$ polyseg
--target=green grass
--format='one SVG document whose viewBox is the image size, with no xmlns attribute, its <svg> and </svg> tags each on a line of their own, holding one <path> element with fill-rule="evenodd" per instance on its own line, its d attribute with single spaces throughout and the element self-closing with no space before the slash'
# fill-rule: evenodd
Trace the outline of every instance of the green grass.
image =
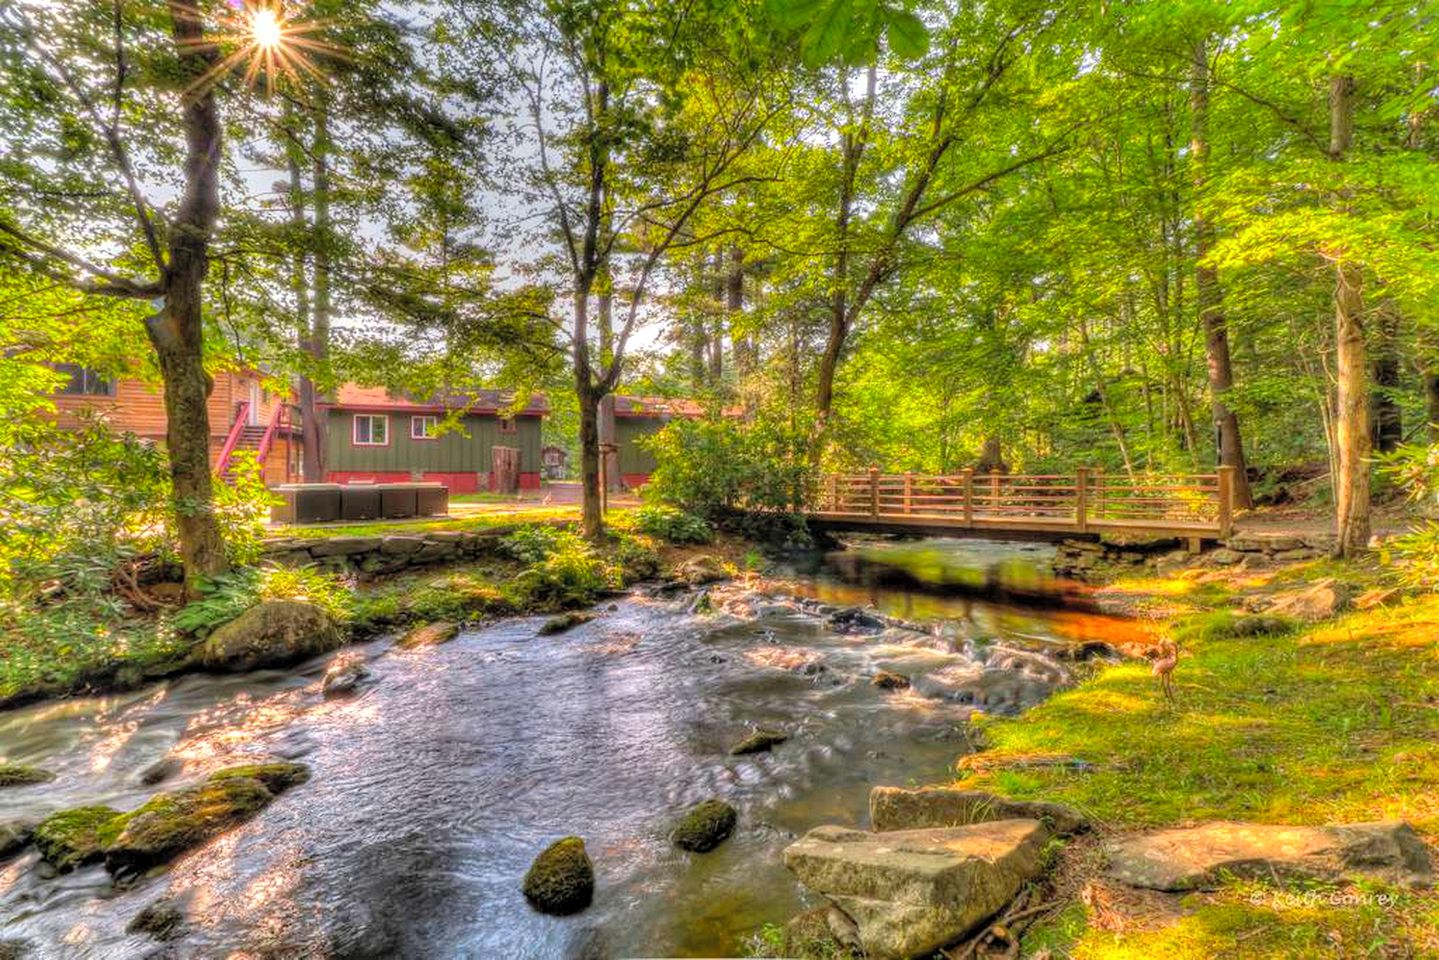
<svg viewBox="0 0 1439 960">
<path fill-rule="evenodd" d="M 1244 616 L 1225 609 L 1236 593 L 1298 587 L 1325 574 L 1366 582 L 1373 572 L 1324 562 L 1261 582 L 1195 582 L 1191 589 L 1158 582 L 1156 591 L 1188 611 L 1167 626 L 1184 651 L 1175 672 L 1176 704 L 1166 704 L 1147 664 L 1135 661 L 1103 668 L 1083 683 L 1016 718 L 977 719 L 991 749 L 962 768 L 962 785 L 1018 796 L 1074 804 L 1108 828 L 1131 828 L 1218 819 L 1317 824 L 1403 818 L 1431 839 L 1439 832 L 1439 595 L 1415 597 L 1391 607 L 1351 612 L 1332 621 L 1256 636 L 1234 636 Z M 1439 956 L 1439 898 L 1390 891 L 1391 902 L 1275 904 L 1273 888 L 1252 885 L 1184 898 L 1176 915 L 1156 924 L 1113 922 L 1106 912 L 1077 902 L 1027 935 L 1027 950 L 1050 949 L 1055 957 L 1120 958 Z M 1057 755 L 1081 758 L 1092 767 L 1025 765 L 1022 759 Z"/>
</svg>

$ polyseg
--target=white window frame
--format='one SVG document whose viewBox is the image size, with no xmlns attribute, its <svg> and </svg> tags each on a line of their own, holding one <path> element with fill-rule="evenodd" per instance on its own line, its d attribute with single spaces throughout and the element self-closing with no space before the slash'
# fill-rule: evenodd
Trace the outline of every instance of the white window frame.
<svg viewBox="0 0 1439 960">
<path fill-rule="evenodd" d="M 388 424 L 389 415 L 375 414 L 355 414 L 352 421 L 352 446 L 368 446 L 385 447 L 389 445 L 390 435 Z M 372 439 L 364 441 L 359 439 L 358 423 L 363 419 L 370 422 L 369 435 Z M 374 433 L 373 424 L 376 420 L 384 422 L 383 432 L 384 436 L 383 442 L 376 442 L 372 440 Z"/>
<path fill-rule="evenodd" d="M 439 417 L 435 415 L 412 415 L 410 419 L 410 439 L 417 440 L 433 441 L 439 439 L 438 434 Z M 427 423 L 429 427 L 429 432 L 424 428 Z"/>
</svg>

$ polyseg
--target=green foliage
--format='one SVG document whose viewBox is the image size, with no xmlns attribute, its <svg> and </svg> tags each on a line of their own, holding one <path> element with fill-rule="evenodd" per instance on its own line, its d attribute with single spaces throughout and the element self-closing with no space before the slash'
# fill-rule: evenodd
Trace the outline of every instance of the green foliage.
<svg viewBox="0 0 1439 960">
<path fill-rule="evenodd" d="M 797 500 L 807 472 L 799 454 L 801 438 L 788 428 L 769 422 L 748 423 L 731 419 L 679 420 L 643 441 L 654 455 L 658 464 L 645 491 L 647 497 L 674 505 L 704 517 L 712 517 L 730 508 L 787 511 Z"/>
<path fill-rule="evenodd" d="M 352 584 L 340 577 L 305 567 L 266 566 L 262 567 L 238 567 L 223 575 L 201 583 L 201 597 L 188 603 L 170 618 L 170 625 L 179 632 L 202 638 L 218 627 L 232 620 L 259 601 L 273 599 L 301 600 L 321 607 L 336 623 L 348 623 L 353 615 Z"/>
<path fill-rule="evenodd" d="M 558 552 L 568 549 L 577 549 L 584 543 L 573 528 L 528 523 L 503 539 L 502 550 L 507 556 L 524 564 L 538 564 Z"/>
<path fill-rule="evenodd" d="M 635 529 L 649 536 L 677 544 L 707 544 L 713 540 L 713 531 L 709 523 L 701 517 L 675 508 L 657 504 L 639 507 L 631 515 Z"/>
<path fill-rule="evenodd" d="M 504 540 L 503 548 L 507 554 L 529 567 L 514 578 L 513 587 L 517 599 L 523 606 L 546 607 L 582 606 L 593 602 L 623 585 L 622 567 L 600 556 L 592 545 L 573 529 L 531 525 L 519 529 Z"/>
<path fill-rule="evenodd" d="M 1411 589 L 1439 590 L 1439 444 L 1424 445 L 1406 445 L 1381 459 L 1381 473 L 1396 481 L 1424 514 L 1407 532 L 1387 541 L 1382 552 L 1385 561 L 1393 564 L 1400 582 Z"/>
<path fill-rule="evenodd" d="M 240 565 L 255 564 L 262 555 L 262 539 L 265 535 L 271 506 L 278 502 L 278 498 L 269 491 L 264 481 L 262 469 L 253 451 L 240 451 L 232 459 L 227 480 L 217 480 L 214 486 L 214 508 L 231 564 Z"/>
</svg>

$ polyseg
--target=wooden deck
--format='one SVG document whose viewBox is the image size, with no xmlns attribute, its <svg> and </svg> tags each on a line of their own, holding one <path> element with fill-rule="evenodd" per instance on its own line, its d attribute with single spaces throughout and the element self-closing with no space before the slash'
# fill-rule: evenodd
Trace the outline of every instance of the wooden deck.
<svg viewBox="0 0 1439 960">
<path fill-rule="evenodd" d="M 1233 523 L 1233 468 L 1221 467 L 1215 474 L 1131 477 L 1082 468 L 1073 475 L 977 474 L 971 471 L 945 476 L 882 473 L 876 469 L 860 474 L 834 474 L 822 476 L 806 516 L 822 527 L 898 532 L 1052 540 L 1120 532 L 1142 537 L 1172 537 L 1191 540 L 1223 540 L 1231 535 Z"/>
</svg>

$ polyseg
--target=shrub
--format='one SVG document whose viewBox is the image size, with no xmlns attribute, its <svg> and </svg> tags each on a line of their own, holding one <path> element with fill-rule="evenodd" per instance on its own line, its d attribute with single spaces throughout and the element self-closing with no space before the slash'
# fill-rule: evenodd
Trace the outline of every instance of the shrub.
<svg viewBox="0 0 1439 960">
<path fill-rule="evenodd" d="M 676 544 L 706 544 L 712 541 L 713 532 L 708 522 L 701 517 L 673 507 L 655 504 L 644 506 L 634 511 L 632 515 L 633 527 L 643 534 Z"/>
<path fill-rule="evenodd" d="M 165 549 L 169 543 L 168 478 L 163 452 L 131 435 L 116 435 L 96 420 L 75 431 L 62 431 L 48 424 L 26 424 L 5 433 L 6 447 L 0 450 L 0 565 L 0 597 L 22 606 L 68 607 L 71 612 L 85 611 L 99 619 L 113 618 L 120 607 L 110 594 L 118 571 L 144 554 Z"/>
<path fill-rule="evenodd" d="M 645 495 L 709 518 L 727 508 L 788 511 L 800 500 L 807 474 L 802 456 L 803 438 L 785 426 L 765 421 L 705 420 L 678 419 L 658 433 L 641 441 L 656 457 L 657 465 Z"/>
<path fill-rule="evenodd" d="M 538 564 L 559 551 L 576 549 L 585 542 L 573 528 L 563 528 L 541 525 L 525 525 L 504 538 L 501 543 L 502 552 L 511 558 L 525 564 Z"/>
</svg>

